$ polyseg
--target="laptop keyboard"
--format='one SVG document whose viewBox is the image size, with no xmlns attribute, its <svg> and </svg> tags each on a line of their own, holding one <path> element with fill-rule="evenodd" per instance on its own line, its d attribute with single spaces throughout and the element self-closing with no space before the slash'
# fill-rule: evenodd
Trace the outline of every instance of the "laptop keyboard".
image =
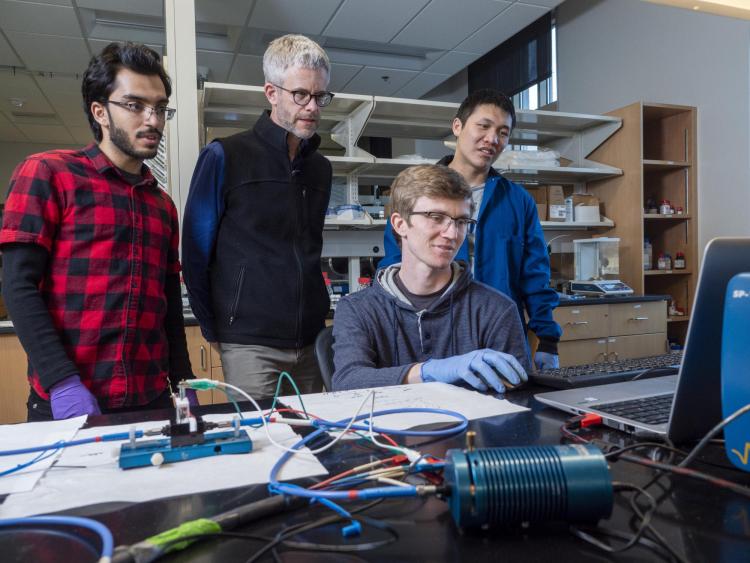
<svg viewBox="0 0 750 563">
<path fill-rule="evenodd" d="M 629 381 L 635 378 L 642 379 L 676 374 L 682 358 L 682 351 L 655 356 L 574 366 L 544 370 L 531 375 L 531 379 L 536 383 L 560 389 L 565 389 Z"/>
<path fill-rule="evenodd" d="M 616 402 L 596 405 L 591 405 L 592 409 L 612 415 L 633 420 L 649 425 L 663 424 L 668 422 L 674 394 L 670 394 Z"/>
</svg>

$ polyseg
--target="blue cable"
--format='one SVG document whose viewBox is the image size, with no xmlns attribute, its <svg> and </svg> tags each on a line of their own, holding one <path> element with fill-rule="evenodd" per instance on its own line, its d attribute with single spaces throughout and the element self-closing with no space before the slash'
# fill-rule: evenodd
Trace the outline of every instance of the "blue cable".
<svg viewBox="0 0 750 563">
<path fill-rule="evenodd" d="M 60 448 L 52 450 L 48 453 L 45 451 L 40 452 L 36 457 L 29 461 L 24 463 L 18 464 L 17 466 L 7 470 L 0 472 L 0 477 L 8 475 L 26 468 L 36 463 L 54 455 Z"/>
<path fill-rule="evenodd" d="M 373 417 L 391 414 L 414 413 L 432 413 L 449 415 L 461 421 L 460 425 L 440 430 L 425 431 L 388 429 L 372 425 L 372 432 L 387 434 L 396 436 L 438 437 L 449 436 L 464 431 L 468 426 L 468 419 L 460 413 L 444 409 L 418 408 L 404 408 L 402 409 L 390 409 L 373 413 Z M 346 428 L 351 419 L 347 418 L 339 421 L 329 421 L 317 419 L 312 422 L 313 426 L 332 428 Z M 355 424 L 350 427 L 350 430 L 356 430 L 370 432 L 370 425 L 359 425 Z M 356 420 L 369 419 L 371 414 L 367 413 L 357 417 Z"/>
<path fill-rule="evenodd" d="M 36 516 L 35 517 L 4 519 L 0 519 L 0 527 L 20 526 L 23 527 L 36 527 L 46 525 L 52 525 L 75 526 L 86 528 L 98 534 L 102 542 L 102 557 L 111 559 L 114 548 L 114 542 L 113 537 L 110 531 L 106 526 L 95 520 L 87 518 L 67 516 Z"/>
<path fill-rule="evenodd" d="M 285 452 L 271 469 L 268 488 L 270 494 L 285 494 L 313 499 L 346 500 L 355 500 L 394 497 L 404 497 L 417 496 L 417 488 L 413 486 L 399 486 L 377 487 L 353 491 L 327 491 L 311 490 L 295 485 L 279 482 L 277 476 L 283 466 L 294 452 Z M 447 429 L 427 431 L 385 429 L 373 426 L 373 431 L 392 435 L 407 436 L 445 436 L 462 432 L 468 427 L 468 419 L 460 413 L 443 409 L 411 408 L 391 409 L 372 413 L 372 417 L 394 414 L 415 412 L 444 414 L 457 418 L 460 423 Z M 317 420 L 315 425 L 320 427 L 293 445 L 291 449 L 298 450 L 307 444 L 326 432 L 326 428 L 345 428 L 352 419 L 348 418 L 337 422 Z M 354 420 L 370 419 L 370 412 L 357 416 Z M 369 431 L 370 426 L 352 425 L 362 430 Z"/>
<path fill-rule="evenodd" d="M 130 439 L 130 432 L 123 432 L 121 433 L 116 433 L 76 440 L 66 441 L 60 441 L 52 444 L 41 446 L 37 446 L 12 450 L 0 450 L 0 456 L 5 456 L 18 455 L 30 453 L 43 452 L 52 449 L 56 449 L 98 442 L 120 441 Z M 144 434 L 143 430 L 137 430 L 133 433 L 135 438 L 141 438 Z"/>
</svg>

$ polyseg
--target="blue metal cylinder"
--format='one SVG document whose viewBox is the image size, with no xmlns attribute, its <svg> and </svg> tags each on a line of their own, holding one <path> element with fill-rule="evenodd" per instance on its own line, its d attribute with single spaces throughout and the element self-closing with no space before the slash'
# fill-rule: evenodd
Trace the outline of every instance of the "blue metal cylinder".
<svg viewBox="0 0 750 563">
<path fill-rule="evenodd" d="M 608 465 L 601 451 L 593 445 L 556 445 L 551 446 L 502 447 L 471 450 L 448 450 L 446 459 L 445 480 L 450 492 L 449 503 L 454 520 L 459 527 L 499 526 L 549 521 L 594 522 L 611 514 L 613 502 L 613 491 Z"/>
</svg>

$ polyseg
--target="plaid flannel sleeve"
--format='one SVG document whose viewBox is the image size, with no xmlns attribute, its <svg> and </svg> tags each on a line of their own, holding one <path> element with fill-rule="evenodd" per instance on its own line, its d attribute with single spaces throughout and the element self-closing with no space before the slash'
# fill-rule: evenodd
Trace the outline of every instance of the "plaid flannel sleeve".
<svg viewBox="0 0 750 563">
<path fill-rule="evenodd" d="M 52 250 L 53 243 L 60 219 L 61 211 L 58 188 L 55 184 L 55 174 L 44 160 L 32 157 L 24 161 L 17 167 L 12 176 L 4 209 L 2 230 L 0 232 L 0 244 L 11 243 L 31 243 L 40 245 L 48 251 Z"/>
</svg>

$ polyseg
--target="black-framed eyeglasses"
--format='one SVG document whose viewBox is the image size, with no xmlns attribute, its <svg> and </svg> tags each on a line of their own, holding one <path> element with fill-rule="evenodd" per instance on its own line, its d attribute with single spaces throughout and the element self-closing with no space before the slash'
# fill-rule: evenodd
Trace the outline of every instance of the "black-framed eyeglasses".
<svg viewBox="0 0 750 563">
<path fill-rule="evenodd" d="M 311 93 L 305 90 L 290 90 L 276 84 L 272 83 L 275 87 L 292 94 L 293 100 L 297 105 L 306 106 L 309 102 L 311 98 L 315 98 L 315 102 L 318 107 L 325 107 L 329 105 L 334 97 L 334 93 L 326 91 L 317 93 Z"/>
<path fill-rule="evenodd" d="M 161 121 L 171 120 L 174 116 L 176 112 L 176 109 L 163 106 L 150 106 L 138 101 L 130 101 L 122 102 L 111 100 L 102 100 L 101 103 L 106 104 L 113 104 L 123 108 L 136 115 L 143 115 L 144 119 L 148 120 L 153 113 Z"/>
<path fill-rule="evenodd" d="M 435 228 L 439 228 L 441 232 L 447 230 L 451 223 L 455 224 L 458 231 L 466 231 L 470 233 L 474 231 L 477 221 L 473 219 L 465 217 L 452 217 L 446 214 L 440 212 L 426 211 L 413 211 L 408 214 L 411 215 L 420 215 L 428 219 L 430 224 Z"/>
</svg>

